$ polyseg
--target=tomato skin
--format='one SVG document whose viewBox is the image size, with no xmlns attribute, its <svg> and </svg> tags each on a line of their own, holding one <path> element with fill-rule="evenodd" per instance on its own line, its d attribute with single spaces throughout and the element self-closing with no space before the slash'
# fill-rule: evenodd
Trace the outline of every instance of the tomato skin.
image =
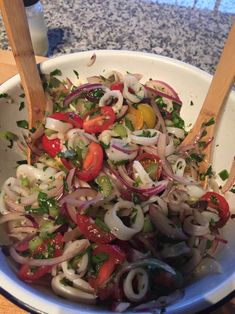
<svg viewBox="0 0 235 314">
<path fill-rule="evenodd" d="M 136 160 L 140 161 L 140 162 L 144 168 L 152 163 L 153 163 L 157 164 L 156 179 L 159 179 L 161 175 L 162 171 L 162 163 L 160 157 L 158 155 L 147 153 L 140 154 L 142 155 L 137 156 Z"/>
<path fill-rule="evenodd" d="M 109 243 L 115 239 L 115 237 L 112 233 L 101 230 L 89 216 L 85 215 L 77 214 L 77 224 L 80 231 L 87 239 L 93 242 L 98 243 L 104 244 Z"/>
<path fill-rule="evenodd" d="M 51 271 L 53 266 L 43 266 L 37 267 L 37 269 L 33 271 L 32 270 L 31 266 L 27 264 L 23 264 L 20 269 L 18 273 L 19 278 L 26 282 L 33 282 L 39 279 Z M 48 251 L 48 247 L 50 244 L 50 246 L 54 245 L 55 247 L 55 252 L 53 257 L 57 257 L 61 255 L 62 254 L 63 240 L 63 236 L 59 233 L 57 233 L 54 238 L 45 240 L 44 241 L 41 245 L 36 248 L 32 253 L 32 257 L 40 253 L 44 253 Z"/>
<path fill-rule="evenodd" d="M 31 267 L 27 264 L 23 264 L 25 265 L 22 265 L 18 273 L 18 277 L 22 280 L 29 283 L 37 281 L 39 279 L 48 273 L 52 270 L 52 266 L 42 266 L 37 268 L 36 271 L 31 272 Z"/>
<path fill-rule="evenodd" d="M 228 220 L 230 216 L 229 204 L 223 196 L 215 192 L 208 192 L 202 196 L 201 199 L 202 200 L 206 200 L 208 203 L 208 207 L 218 210 L 218 212 L 220 219 L 213 227 L 216 229 L 221 228 L 225 225 Z"/>
<path fill-rule="evenodd" d="M 92 254 L 93 254 L 93 256 L 98 254 L 99 253 L 106 253 L 108 256 L 108 258 L 103 264 L 100 268 L 96 277 L 97 278 L 90 278 L 89 281 L 90 285 L 95 289 L 99 288 L 100 287 L 106 282 L 113 272 L 118 264 L 122 264 L 125 260 L 126 259 L 126 255 L 119 247 L 115 245 L 105 244 L 99 244 L 94 250 Z"/>
<path fill-rule="evenodd" d="M 90 119 L 89 118 L 89 113 L 84 120 L 83 125 L 83 129 L 88 133 L 100 133 L 103 131 L 108 129 L 114 122 L 116 118 L 116 116 L 114 110 L 109 106 L 104 106 L 98 109 L 100 109 L 100 114 Z M 92 113 L 91 111 L 90 114 Z"/>
<path fill-rule="evenodd" d="M 82 128 L 83 122 L 83 121 L 78 115 L 73 112 L 55 112 L 49 117 L 51 118 L 62 121 L 68 123 L 72 124 L 74 128 Z"/>
<path fill-rule="evenodd" d="M 36 255 L 40 253 L 44 253 L 48 251 L 48 245 L 52 246 L 53 244 L 55 247 L 55 252 L 54 257 L 57 257 L 61 255 L 62 253 L 63 242 L 63 238 L 62 234 L 58 233 L 57 233 L 55 237 L 51 239 L 48 239 L 44 240 L 44 242 L 33 251 L 33 255 Z"/>
<path fill-rule="evenodd" d="M 111 83 L 110 90 L 118 90 L 122 93 L 124 88 L 124 84 L 121 82 L 116 82 L 112 84 Z"/>
<path fill-rule="evenodd" d="M 88 151 L 86 156 L 83 162 L 82 169 L 77 172 L 77 175 L 79 179 L 86 181 L 90 181 L 97 177 L 102 167 L 103 163 L 103 150 L 100 144 L 93 142 L 91 142 L 88 147 Z"/>
<path fill-rule="evenodd" d="M 42 144 L 43 148 L 47 154 L 53 158 L 55 158 L 57 154 L 61 151 L 61 143 L 60 139 L 56 138 L 57 139 L 51 139 L 53 140 L 48 139 L 48 137 L 44 134 L 42 137 Z"/>
</svg>

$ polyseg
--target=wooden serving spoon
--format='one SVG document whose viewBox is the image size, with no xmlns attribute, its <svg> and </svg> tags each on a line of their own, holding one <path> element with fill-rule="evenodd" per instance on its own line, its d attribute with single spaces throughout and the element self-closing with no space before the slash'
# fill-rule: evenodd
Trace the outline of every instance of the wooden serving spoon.
<svg viewBox="0 0 235 314">
<path fill-rule="evenodd" d="M 207 134 L 201 139 L 206 142 L 214 138 L 217 123 L 218 123 L 222 107 L 225 103 L 233 84 L 235 77 L 235 22 L 231 29 L 226 42 L 215 73 L 210 86 L 208 92 L 201 109 L 198 117 L 193 127 L 189 133 L 181 144 L 181 147 L 187 145 L 192 144 L 202 128 L 202 125 L 214 119 L 215 123 L 210 125 L 206 128 Z M 205 173 L 209 166 L 211 162 L 212 154 L 212 145 L 210 144 L 203 150 L 203 154 L 205 154 L 204 161 L 200 163 L 200 173 Z"/>
<path fill-rule="evenodd" d="M 36 61 L 31 40 L 26 14 L 23 3 L 23 0 L 0 0 L 0 7 L 3 19 L 17 67 L 21 80 L 24 91 L 27 104 L 29 130 L 33 127 L 37 128 L 43 122 L 46 109 L 46 99 L 37 67 Z M 30 157 L 30 155 L 28 151 L 28 162 Z"/>
</svg>

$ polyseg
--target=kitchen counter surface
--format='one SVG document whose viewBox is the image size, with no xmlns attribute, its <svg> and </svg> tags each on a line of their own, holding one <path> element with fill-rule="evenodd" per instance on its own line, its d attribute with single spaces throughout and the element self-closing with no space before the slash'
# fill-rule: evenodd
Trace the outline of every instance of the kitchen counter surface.
<svg viewBox="0 0 235 314">
<path fill-rule="evenodd" d="M 150 52 L 178 59 L 196 66 L 208 72 L 213 73 L 230 27 L 235 16 L 235 0 L 135 0 L 88 0 L 84 1 L 80 0 L 43 0 L 45 18 L 47 26 L 50 45 L 49 56 L 80 51 L 98 49 L 123 49 Z M 9 49 L 3 25 L 0 18 L 0 49 Z"/>
</svg>

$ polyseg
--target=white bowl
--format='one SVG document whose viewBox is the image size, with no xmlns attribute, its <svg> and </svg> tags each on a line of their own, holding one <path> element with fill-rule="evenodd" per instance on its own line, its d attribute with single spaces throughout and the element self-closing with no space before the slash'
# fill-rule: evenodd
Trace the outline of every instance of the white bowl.
<svg viewBox="0 0 235 314">
<path fill-rule="evenodd" d="M 102 74 L 104 70 L 113 69 L 123 72 L 140 73 L 144 75 L 143 81 L 152 78 L 158 79 L 167 82 L 175 88 L 183 102 L 182 115 L 188 125 L 195 121 L 207 92 L 211 79 L 210 75 L 190 65 L 165 57 L 144 53 L 125 51 L 96 51 L 96 61 L 90 68 L 87 65 L 94 51 L 88 51 L 54 58 L 42 63 L 40 67 L 43 73 L 48 73 L 57 68 L 62 70 L 63 75 L 76 80 L 73 70 L 78 70 L 81 79 L 94 75 Z M 210 275 L 189 285 L 185 290 L 185 297 L 167 308 L 167 313 L 195 313 L 219 301 L 233 291 L 235 286 L 235 228 L 230 220 L 223 233 L 224 237 L 228 240 L 228 244 L 218 252 L 216 257 L 222 267 L 222 273 Z M 68 314 L 77 313 L 111 313 L 106 309 L 78 304 L 58 297 L 51 292 L 39 287 L 34 287 L 19 280 L 10 268 L 4 255 L 0 251 L 0 285 L 2 289 L 11 295 L 21 303 L 38 313 Z M 224 169 L 229 169 L 235 154 L 234 134 L 235 126 L 235 95 L 233 91 L 228 100 L 218 127 L 218 133 L 216 137 L 213 162 L 216 173 Z M 27 118 L 26 111 L 19 111 L 17 103 L 0 105 L 0 125 L 2 130 L 10 130 L 16 133 L 20 132 L 16 125 L 15 121 Z M 15 172 L 16 160 L 22 159 L 17 151 L 6 149 L 6 145 L 1 140 L 0 147 L 1 162 L 0 167 L 0 182 L 2 183 L 7 177 Z M 19 94 L 21 93 L 19 85 L 20 81 L 19 76 L 15 76 L 0 86 L 0 93 L 6 92 L 10 94 L 16 102 L 20 102 Z M 232 194 L 227 197 L 233 212 L 235 208 L 235 198 Z M 195 105 L 190 105 L 191 100 Z"/>
</svg>

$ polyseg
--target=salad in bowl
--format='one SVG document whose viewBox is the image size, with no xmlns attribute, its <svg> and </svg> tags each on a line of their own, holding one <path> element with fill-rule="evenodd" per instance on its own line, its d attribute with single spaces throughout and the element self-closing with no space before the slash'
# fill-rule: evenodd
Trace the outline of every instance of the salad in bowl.
<svg viewBox="0 0 235 314">
<path fill-rule="evenodd" d="M 171 79 L 167 80 L 168 75 L 161 76 L 162 69 L 174 73 L 175 69 L 183 65 L 149 55 L 130 53 L 137 63 L 143 58 L 143 66 L 125 68 L 125 53 L 110 52 L 107 61 L 101 51 L 93 54 L 89 63 L 88 53 L 82 54 L 75 67 L 76 54 L 55 66 L 53 62 L 42 74 L 42 81 L 47 97 L 47 107 L 44 121 L 39 121 L 33 129 L 28 129 L 27 119 L 17 120 L 18 132 L 9 127 L 1 132 L 2 137 L 9 141 L 8 146 L 20 151 L 25 158 L 29 149 L 31 153 L 31 164 L 24 158 L 19 161 L 15 171 L 3 181 L 0 202 L 0 223 L 7 241 L 2 246 L 2 252 L 8 259 L 17 282 L 24 282 L 25 287 L 39 287 L 39 295 L 46 289 L 50 291 L 50 298 L 55 298 L 65 304 L 72 304 L 80 310 L 89 307 L 96 311 L 105 304 L 105 311 L 128 312 L 138 312 L 170 310 L 178 312 L 183 304 L 185 310 L 190 309 L 187 298 L 199 309 L 204 308 L 203 301 L 194 301 L 188 290 L 210 276 L 219 276 L 224 273 L 220 262 L 215 256 L 217 252 L 229 250 L 229 239 L 224 231 L 231 225 L 232 209 L 226 195 L 233 195 L 235 163 L 231 162 L 231 168 L 216 171 L 214 165 L 208 164 L 204 173 L 200 172 L 200 164 L 205 163 L 203 151 L 208 145 L 214 145 L 213 139 L 205 140 L 208 128 L 216 122 L 213 117 L 204 123 L 199 133 L 190 145 L 182 144 L 190 126 L 184 119 L 184 98 Z M 189 94 L 188 110 L 194 107 L 194 96 Z M 5 93 L 5 101 L 10 99 L 10 93 Z M 110 56 L 118 62 L 112 64 Z M 24 95 L 20 94 L 22 107 Z M 70 73 L 66 73 L 68 65 L 69 61 Z"/>
</svg>

